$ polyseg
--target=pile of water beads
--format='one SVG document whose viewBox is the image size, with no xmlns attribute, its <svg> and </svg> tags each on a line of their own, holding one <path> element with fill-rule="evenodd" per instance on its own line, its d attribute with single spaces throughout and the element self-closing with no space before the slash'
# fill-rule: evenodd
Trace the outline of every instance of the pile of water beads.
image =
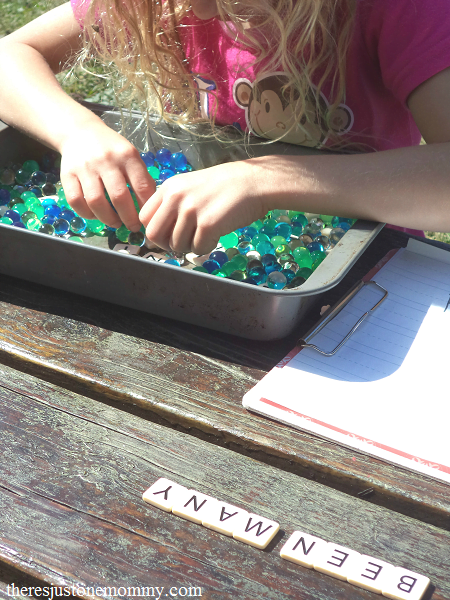
<svg viewBox="0 0 450 600">
<path fill-rule="evenodd" d="M 167 254 L 163 262 L 178 266 L 186 264 L 194 270 L 237 281 L 279 290 L 296 288 L 304 282 L 319 265 L 355 221 L 332 216 L 307 214 L 298 211 L 272 210 L 265 218 L 220 238 L 218 246 L 208 257 L 191 259 Z M 103 236 L 113 234 L 120 242 L 141 248 L 146 243 L 145 231 L 131 232 L 123 225 L 117 229 L 108 228 L 100 221 L 83 219 L 72 210 L 68 204 L 60 180 L 58 155 L 48 152 L 40 163 L 30 159 L 19 165 L 11 164 L 0 170 L 0 223 L 80 242 L 86 237 L 97 235 Z M 182 152 L 173 153 L 166 148 L 161 148 L 154 154 L 150 152 L 142 153 L 141 157 L 158 188 L 167 178 L 193 170 Z M 130 189 L 135 204 L 138 209 L 135 193 Z"/>
</svg>

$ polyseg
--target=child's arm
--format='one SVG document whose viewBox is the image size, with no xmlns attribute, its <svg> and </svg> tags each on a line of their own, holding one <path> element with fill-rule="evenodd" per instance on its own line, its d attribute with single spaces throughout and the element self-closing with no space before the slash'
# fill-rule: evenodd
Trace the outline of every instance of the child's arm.
<svg viewBox="0 0 450 600">
<path fill-rule="evenodd" d="M 213 249 L 220 236 L 262 217 L 268 210 L 278 208 L 369 219 L 412 228 L 436 231 L 450 231 L 450 88 L 450 68 L 421 84 L 410 96 L 408 103 L 414 117 L 428 145 L 360 155 L 288 156 L 272 156 L 225 164 L 198 172 L 178 176 L 165 182 L 141 210 L 140 219 L 147 229 L 147 237 L 163 247 L 203 254 Z"/>
<path fill-rule="evenodd" d="M 112 227 L 120 226 L 121 219 L 129 229 L 138 230 L 140 225 L 127 185 L 129 182 L 142 206 L 154 191 L 154 184 L 136 150 L 127 140 L 109 128 L 89 110 L 67 96 L 58 83 L 54 74 L 62 70 L 80 48 L 80 29 L 68 3 L 53 10 L 0 41 L 0 112 L 0 119 L 44 143 L 62 154 L 61 179 L 68 201 L 77 213 L 86 218 L 98 218 Z M 119 214 L 120 220 L 105 198 L 104 188 L 106 188 Z"/>
</svg>

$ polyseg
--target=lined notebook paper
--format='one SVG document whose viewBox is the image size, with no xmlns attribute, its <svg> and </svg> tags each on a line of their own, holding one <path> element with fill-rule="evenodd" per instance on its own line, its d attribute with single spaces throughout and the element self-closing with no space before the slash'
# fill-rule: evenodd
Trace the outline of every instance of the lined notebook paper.
<svg viewBox="0 0 450 600">
<path fill-rule="evenodd" d="M 368 276 L 388 290 L 388 297 L 333 357 L 326 357 L 309 348 L 295 349 L 243 397 L 244 407 L 295 427 L 450 483 L 450 252 L 411 239 L 407 247 L 390 255 Z M 312 342 L 324 351 L 330 351 L 341 341 L 362 314 L 376 304 L 382 294 L 375 286 L 365 286 L 340 313 L 315 336 Z"/>
</svg>

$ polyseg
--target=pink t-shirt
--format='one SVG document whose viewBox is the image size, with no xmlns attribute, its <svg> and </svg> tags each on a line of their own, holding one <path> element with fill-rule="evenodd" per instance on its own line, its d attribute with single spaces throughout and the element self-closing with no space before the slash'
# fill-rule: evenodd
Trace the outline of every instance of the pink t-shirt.
<svg viewBox="0 0 450 600">
<path fill-rule="evenodd" d="M 331 128 L 341 133 L 342 139 L 364 150 L 383 150 L 420 144 L 421 136 L 406 103 L 409 94 L 420 84 L 440 71 L 450 66 L 450 0 L 358 0 L 356 22 L 348 57 L 345 101 L 330 121 Z M 240 129 L 271 138 L 278 137 L 289 128 L 289 118 L 293 113 L 280 96 L 280 88 L 283 83 L 283 73 L 258 73 L 251 65 L 254 56 L 235 39 L 224 23 L 217 19 L 202 21 L 192 15 L 185 19 L 179 30 L 182 43 L 199 87 L 199 98 L 203 116 L 208 116 L 214 109 L 214 101 L 204 90 L 213 90 L 217 97 L 216 122 L 221 125 L 234 124 Z M 316 147 L 328 146 L 330 139 L 320 135 L 319 127 L 306 123 L 290 133 L 284 141 Z M 322 88 L 321 104 L 326 108 L 330 103 L 328 85 Z"/>
</svg>

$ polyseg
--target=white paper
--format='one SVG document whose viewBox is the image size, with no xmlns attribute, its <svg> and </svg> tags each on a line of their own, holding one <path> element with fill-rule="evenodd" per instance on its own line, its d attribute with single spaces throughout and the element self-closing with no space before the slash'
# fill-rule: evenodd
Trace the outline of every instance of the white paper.
<svg viewBox="0 0 450 600">
<path fill-rule="evenodd" d="M 247 408 L 294 426 L 426 474 L 450 483 L 450 406 L 448 384 L 450 369 L 450 253 L 421 243 L 414 241 L 407 249 L 401 250 L 372 278 L 389 291 L 388 297 L 333 357 L 325 357 L 310 348 L 304 348 L 282 367 L 275 368 L 244 396 L 243 404 Z M 383 295 L 373 286 L 366 286 L 311 342 L 329 352 L 342 340 L 361 315 L 374 305 Z"/>
</svg>

